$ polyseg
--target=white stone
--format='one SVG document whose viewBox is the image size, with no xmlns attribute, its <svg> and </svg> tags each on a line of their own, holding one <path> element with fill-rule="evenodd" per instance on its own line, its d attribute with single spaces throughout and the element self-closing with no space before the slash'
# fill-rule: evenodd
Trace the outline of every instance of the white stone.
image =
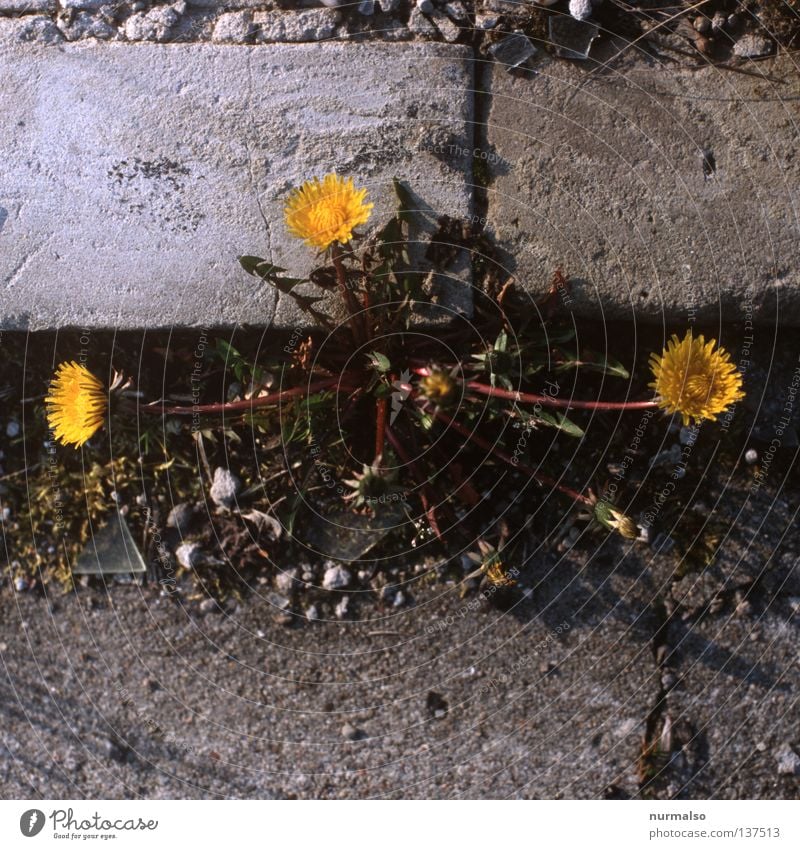
<svg viewBox="0 0 800 849">
<path fill-rule="evenodd" d="M 569 0 L 569 9 L 570 15 L 578 20 L 587 20 L 591 17 L 593 9 L 591 0 Z"/>
<path fill-rule="evenodd" d="M 445 13 L 435 8 L 429 17 L 434 23 L 437 28 L 446 41 L 452 43 L 458 40 L 461 34 L 461 28 L 448 17 Z"/>
<path fill-rule="evenodd" d="M 236 504 L 236 497 L 241 487 L 241 481 L 227 469 L 222 467 L 219 467 L 215 469 L 213 482 L 209 492 L 212 500 L 217 506 L 231 509 Z"/>
<path fill-rule="evenodd" d="M 126 38 L 130 41 L 150 41 L 163 42 L 168 40 L 171 34 L 171 29 L 180 19 L 179 13 L 171 7 L 157 7 L 146 12 L 134 14 L 125 21 L 124 31 Z"/>
<path fill-rule="evenodd" d="M 408 23 L 408 27 L 414 34 L 428 38 L 433 38 L 438 35 L 438 31 L 431 21 L 415 6 L 411 11 Z"/>
<path fill-rule="evenodd" d="M 180 544 L 175 552 L 175 556 L 179 564 L 185 568 L 192 569 L 201 564 L 204 559 L 201 546 L 198 542 L 188 542 Z"/>
<path fill-rule="evenodd" d="M 117 37 L 117 29 L 98 17 L 94 16 L 87 12 L 80 11 L 68 24 L 65 20 L 58 20 L 58 27 L 64 34 L 67 41 L 73 41 L 83 38 L 94 38 L 102 40 L 109 40 Z"/>
<path fill-rule="evenodd" d="M 254 22 L 260 28 L 259 40 L 263 42 L 289 43 L 298 42 L 320 41 L 332 38 L 335 34 L 340 17 L 337 11 L 330 9 L 314 9 L 298 12 L 269 11 L 255 13 Z"/>
<path fill-rule="evenodd" d="M 323 587 L 328 590 L 340 590 L 346 588 L 349 584 L 352 578 L 350 571 L 339 565 L 330 565 L 326 570 L 323 577 Z"/>
<path fill-rule="evenodd" d="M 21 43 L 28 45 L 50 45 L 63 42 L 64 36 L 50 18 L 43 16 L 24 16 L 17 18 L 0 18 L 0 45 L 6 44 Z M 0 91 L 0 98 L 4 93 Z"/>
<path fill-rule="evenodd" d="M 224 43 L 245 44 L 253 34 L 254 29 L 253 22 L 253 13 L 247 10 L 222 14 L 218 19 L 213 29 L 212 41 L 216 43 Z"/>
<path fill-rule="evenodd" d="M 117 5 L 117 0 L 59 0 L 61 7 L 73 10 L 96 11 L 104 6 Z M 0 0 L 1 4 L 5 0 Z"/>
<path fill-rule="evenodd" d="M 236 257 L 245 253 L 268 257 L 297 275 L 308 274 L 318 263 L 317 255 L 287 233 L 282 212 L 288 191 L 310 177 L 336 170 L 366 187 L 375 206 L 366 234 L 381 228 L 397 206 L 391 180 L 395 175 L 412 188 L 425 212 L 419 218 L 420 238 L 430 238 L 440 214 L 466 219 L 471 215 L 469 157 L 442 158 L 429 151 L 424 135 L 444 126 L 471 149 L 472 83 L 468 48 L 438 44 L 276 45 L 269 47 L 176 44 L 172 45 L 78 42 L 57 49 L 8 44 L 0 48 L 0 160 L 3 164 L 0 196 L 0 327 L 33 330 L 63 326 L 130 327 L 248 323 L 293 326 L 309 319 L 288 299 L 240 270 Z M 469 284 L 448 280 L 441 296 L 449 308 L 469 312 Z M 330 293 L 322 306 L 333 313 L 337 300 Z"/>
<path fill-rule="evenodd" d="M 46 13 L 54 13 L 58 7 L 57 0 L 0 0 L 0 13 L 5 14 L 23 14 Z"/>
</svg>

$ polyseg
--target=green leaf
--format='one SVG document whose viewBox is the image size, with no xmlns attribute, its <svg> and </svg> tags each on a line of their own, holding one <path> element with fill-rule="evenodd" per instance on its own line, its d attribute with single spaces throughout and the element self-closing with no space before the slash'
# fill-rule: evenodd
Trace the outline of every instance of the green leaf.
<svg viewBox="0 0 800 849">
<path fill-rule="evenodd" d="M 530 419 L 533 421 L 551 427 L 556 428 L 571 436 L 579 438 L 583 437 L 585 433 L 582 429 L 563 414 L 559 412 L 552 413 L 541 411 Z"/>
<path fill-rule="evenodd" d="M 607 358 L 600 354 L 589 350 L 584 351 L 580 360 L 572 354 L 559 350 L 559 353 L 564 359 L 555 366 L 555 371 L 564 371 L 574 368 L 579 368 L 621 378 L 628 379 L 630 375 L 626 368 L 618 361 L 612 358 Z"/>
<path fill-rule="evenodd" d="M 494 344 L 493 349 L 496 352 L 505 353 L 507 350 L 508 342 L 508 338 L 507 334 L 504 329 L 497 337 Z"/>
<path fill-rule="evenodd" d="M 391 368 L 391 363 L 388 357 L 381 353 L 376 351 L 368 353 L 367 356 L 369 366 L 381 374 L 387 373 Z"/>
<path fill-rule="evenodd" d="M 224 359 L 230 363 L 242 360 L 242 356 L 239 351 L 223 339 L 218 338 L 216 341 L 216 347 L 218 352 Z"/>
</svg>

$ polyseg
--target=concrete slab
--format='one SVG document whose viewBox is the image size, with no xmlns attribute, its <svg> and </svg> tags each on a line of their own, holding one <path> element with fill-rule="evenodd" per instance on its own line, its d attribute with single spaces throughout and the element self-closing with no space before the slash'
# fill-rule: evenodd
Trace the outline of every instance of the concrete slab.
<svg viewBox="0 0 800 849">
<path fill-rule="evenodd" d="M 299 276 L 316 266 L 311 252 L 289 236 L 282 219 L 283 202 L 290 189 L 307 178 L 335 170 L 366 186 L 375 205 L 371 224 L 382 225 L 395 208 L 392 177 L 407 181 L 427 211 L 420 238 L 428 238 L 439 214 L 467 216 L 470 210 L 469 163 L 457 158 L 451 163 L 432 153 L 425 139 L 443 128 L 470 143 L 472 111 L 470 50 L 448 45 L 273 45 L 269 47 L 85 43 L 53 47 L 7 44 L 0 46 L 0 113 L 5 131 L 0 139 L 0 328 L 30 330 L 67 326 L 131 328 L 245 323 L 293 326 L 305 320 L 291 300 L 265 288 L 238 268 L 238 254 L 266 256 Z M 442 303 L 468 312 L 470 290 L 462 275 L 446 287 Z"/>
<path fill-rule="evenodd" d="M 503 248 L 508 267 L 531 293 L 545 292 L 554 269 L 559 266 L 578 280 L 568 305 L 577 312 L 599 318 L 639 318 L 650 321 L 754 320 L 800 324 L 800 160 L 797 156 L 800 118 L 797 108 L 800 78 L 789 58 L 744 66 L 745 74 L 714 67 L 693 70 L 636 62 L 616 71 L 550 60 L 540 64 L 536 75 L 512 76 L 498 64 L 487 69 L 491 99 L 485 156 L 494 176 L 489 189 L 488 227 Z"/>
</svg>

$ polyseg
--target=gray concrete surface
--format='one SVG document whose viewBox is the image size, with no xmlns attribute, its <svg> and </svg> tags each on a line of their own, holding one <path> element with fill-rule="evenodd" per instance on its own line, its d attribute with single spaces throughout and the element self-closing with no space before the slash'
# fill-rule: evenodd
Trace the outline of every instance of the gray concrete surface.
<svg viewBox="0 0 800 849">
<path fill-rule="evenodd" d="M 631 60 L 627 57 L 608 66 L 543 60 L 535 75 L 510 75 L 500 66 L 487 67 L 490 102 L 485 153 L 494 178 L 489 188 L 488 228 L 504 248 L 504 261 L 522 286 L 537 294 L 546 291 L 553 270 L 560 266 L 577 280 L 569 307 L 588 316 L 688 322 L 695 320 L 742 321 L 750 317 L 766 322 L 800 323 L 800 165 L 798 158 L 800 77 L 792 57 L 746 65 L 741 73 L 721 68 L 684 69 L 672 64 Z"/>
<path fill-rule="evenodd" d="M 611 538 L 601 541 L 589 535 L 565 553 L 543 544 L 525 571 L 525 595 L 509 611 L 459 596 L 459 587 L 414 580 L 405 589 L 414 602 L 400 609 L 382 608 L 371 594 L 355 593 L 352 620 L 298 621 L 288 629 L 264 593 L 220 609 L 198 597 L 178 603 L 145 586 L 112 584 L 107 592 L 83 589 L 66 596 L 0 591 L 0 792 L 5 797 L 156 798 L 796 798 L 800 774 L 788 770 L 799 747 L 797 642 L 800 590 L 793 495 L 778 494 L 781 472 L 743 514 L 750 487 L 745 473 L 726 482 L 727 471 L 708 486 L 708 499 L 737 517 L 728 528 L 712 568 L 678 578 L 675 557 Z M 665 756 L 651 762 L 651 781 L 643 783 L 641 754 L 643 738 L 665 740 Z M 730 568 L 746 562 L 742 575 Z"/>
<path fill-rule="evenodd" d="M 336 170 L 368 188 L 375 207 L 371 224 L 381 225 L 394 210 L 393 176 L 407 181 L 416 193 L 421 213 L 417 238 L 427 239 L 441 214 L 470 215 L 469 161 L 446 162 L 426 149 L 425 138 L 444 127 L 469 145 L 472 113 L 471 70 L 467 48 L 444 45 L 361 45 L 357 51 L 340 44 L 255 47 L 207 45 L 135 45 L 86 43 L 56 47 L 0 45 L 0 112 L 8 129 L 0 140 L 3 177 L 0 187 L 0 325 L 11 330 L 67 326 L 126 327 L 247 323 L 292 326 L 303 320 L 290 298 L 280 297 L 238 269 L 238 254 L 266 256 L 298 276 L 315 268 L 315 256 L 285 231 L 282 210 L 287 191 L 309 177 Z M 463 269 L 446 284 L 442 302 L 455 309 L 469 311 L 469 292 Z"/>
<path fill-rule="evenodd" d="M 585 586 L 566 591 L 540 614 L 529 605 L 514 616 L 483 609 L 460 619 L 456 592 L 419 593 L 417 607 L 386 619 L 373 610 L 374 621 L 316 623 L 294 630 L 275 625 L 268 606 L 253 599 L 230 614 L 201 614 L 196 603 L 182 609 L 135 588 L 114 588 L 109 598 L 61 599 L 51 616 L 45 603 L 23 598 L 19 607 L 4 593 L 4 627 L 12 624 L 23 640 L 3 652 L 9 676 L 0 679 L 4 717 L 0 727 L 0 787 L 4 796 L 294 797 L 593 797 L 611 784 L 633 793 L 636 787 L 635 763 L 644 720 L 655 689 L 655 672 L 646 643 L 630 639 L 629 626 L 615 618 L 605 622 L 597 601 L 575 622 L 573 605 L 585 600 Z M 429 703 L 431 691 L 445 701 Z"/>
</svg>

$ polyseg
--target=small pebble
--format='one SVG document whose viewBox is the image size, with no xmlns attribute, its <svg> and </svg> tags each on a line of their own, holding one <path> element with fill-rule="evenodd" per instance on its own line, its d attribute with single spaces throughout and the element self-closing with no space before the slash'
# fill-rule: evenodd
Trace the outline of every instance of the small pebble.
<svg viewBox="0 0 800 849">
<path fill-rule="evenodd" d="M 416 8 L 421 12 L 427 15 L 429 15 L 434 12 L 435 8 L 433 0 L 417 0 L 416 4 Z"/>
<path fill-rule="evenodd" d="M 361 739 L 365 736 L 364 732 L 356 728 L 349 723 L 347 723 L 341 727 L 341 735 L 346 739 L 352 741 L 356 741 Z"/>
<path fill-rule="evenodd" d="M 208 613 L 217 610 L 218 608 L 217 602 L 212 598 L 207 598 L 202 601 L 199 606 L 200 613 Z"/>
<path fill-rule="evenodd" d="M 350 600 L 349 596 L 344 596 L 339 603 L 335 608 L 335 614 L 337 618 L 341 620 L 346 618 L 348 614 Z"/>
<path fill-rule="evenodd" d="M 192 506 L 187 503 L 179 503 L 172 508 L 167 518 L 166 525 L 170 528 L 175 528 L 181 536 L 185 535 L 191 526 L 194 514 Z"/>
<path fill-rule="evenodd" d="M 746 463 L 750 465 L 755 464 L 758 460 L 758 453 L 756 449 L 750 448 L 745 453 L 744 458 Z"/>
<path fill-rule="evenodd" d="M 702 34 L 708 33 L 711 29 L 711 21 L 707 17 L 703 16 L 699 16 L 694 19 L 693 25 L 696 31 Z"/>
<path fill-rule="evenodd" d="M 231 473 L 229 469 L 219 467 L 215 469 L 213 482 L 210 491 L 211 498 L 216 505 L 229 509 L 234 506 L 237 495 L 241 487 L 241 481 Z"/>
<path fill-rule="evenodd" d="M 468 17 L 467 11 L 463 4 L 458 0 L 454 0 L 454 2 L 450 2 L 445 5 L 445 11 L 453 20 L 461 22 L 466 21 Z"/>
<path fill-rule="evenodd" d="M 323 587 L 328 590 L 340 590 L 346 588 L 349 584 L 351 580 L 351 575 L 349 571 L 343 567 L 338 565 L 330 565 L 325 571 L 323 579 Z"/>
<path fill-rule="evenodd" d="M 744 58 L 756 58 L 770 55 L 773 51 L 773 42 L 769 39 L 753 33 L 748 33 L 737 40 L 734 46 L 733 51 L 736 56 Z"/>
<path fill-rule="evenodd" d="M 202 549 L 200 544 L 196 542 L 182 543 L 176 550 L 175 555 L 178 563 L 185 568 L 192 569 L 201 564 L 202 560 Z"/>
<path fill-rule="evenodd" d="M 290 593 L 294 588 L 296 583 L 297 569 L 290 569 L 283 571 L 279 571 L 275 578 L 275 585 L 278 590 L 285 593 Z"/>
<path fill-rule="evenodd" d="M 306 608 L 305 613 L 306 618 L 310 621 L 316 621 L 320 619 L 319 611 L 316 605 L 313 604 Z"/>
<path fill-rule="evenodd" d="M 590 19 L 592 12 L 592 4 L 591 0 L 570 0 L 569 5 L 569 12 L 572 17 L 578 20 L 584 21 Z"/>
<path fill-rule="evenodd" d="M 725 14 L 721 12 L 715 12 L 711 20 L 711 28 L 714 33 L 722 32 L 725 28 L 727 23 L 727 18 Z"/>
<path fill-rule="evenodd" d="M 6 436 L 10 438 L 14 438 L 18 436 L 20 432 L 20 427 L 19 423 L 15 420 L 11 420 L 7 423 L 6 430 Z"/>
<path fill-rule="evenodd" d="M 774 752 L 777 768 L 778 775 L 785 776 L 795 776 L 800 775 L 800 757 L 791 747 L 788 743 L 785 743 Z"/>
</svg>

